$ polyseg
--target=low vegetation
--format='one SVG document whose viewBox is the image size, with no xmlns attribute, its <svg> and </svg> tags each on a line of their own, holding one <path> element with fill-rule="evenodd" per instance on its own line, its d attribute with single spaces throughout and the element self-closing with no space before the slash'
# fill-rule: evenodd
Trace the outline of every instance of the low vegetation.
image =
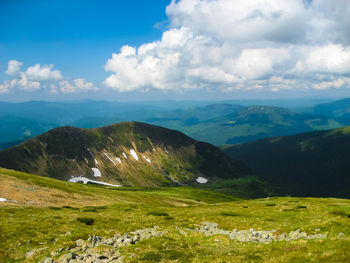
<svg viewBox="0 0 350 263">
<path fill-rule="evenodd" d="M 118 248 L 118 252 L 124 257 L 124 262 L 346 262 L 350 256 L 350 201 L 342 199 L 280 197 L 246 200 L 216 192 L 186 187 L 154 189 L 97 187 L 92 185 L 74 184 L 22 173 L 1 169 L 0 174 L 1 181 L 6 177 L 6 185 L 19 185 L 23 191 L 14 193 L 12 188 L 1 189 L 1 197 L 13 201 L 0 203 L 0 262 L 37 262 L 46 256 L 60 258 L 79 239 L 87 240 L 92 235 L 101 236 L 107 238 L 145 228 L 152 228 L 157 225 L 164 234 L 160 236 L 142 240 L 133 245 Z M 220 229 L 229 230 L 238 229 L 275 230 L 279 233 L 287 233 L 299 229 L 309 235 L 320 233 L 327 234 L 327 238 L 307 240 L 303 239 L 265 243 L 241 242 L 224 235 L 206 235 L 194 230 L 203 222 L 212 222 L 217 224 Z M 30 191 L 44 193 L 36 203 L 30 202 Z"/>
</svg>

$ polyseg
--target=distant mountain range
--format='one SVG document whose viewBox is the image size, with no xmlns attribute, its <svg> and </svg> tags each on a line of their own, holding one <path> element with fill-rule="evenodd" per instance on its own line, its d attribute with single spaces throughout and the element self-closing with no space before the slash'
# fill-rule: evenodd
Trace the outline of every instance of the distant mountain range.
<svg viewBox="0 0 350 263">
<path fill-rule="evenodd" d="M 289 135 L 304 132 L 337 128 L 350 125 L 350 117 L 349 113 L 350 98 L 330 103 L 317 105 L 302 112 L 297 113 L 287 109 L 269 106 L 243 106 L 225 103 L 205 105 L 192 103 L 179 103 L 178 108 L 174 109 L 176 105 L 171 103 L 168 107 L 162 104 L 151 105 L 144 103 L 124 103 L 100 101 L 65 102 L 43 102 L 37 101 L 21 103 L 8 103 L 0 102 L 0 150 L 12 145 L 14 141 L 19 142 L 43 133 L 53 128 L 64 126 L 71 126 L 83 128 L 95 128 L 110 125 L 117 122 L 130 121 L 138 121 L 178 130 L 196 139 L 216 145 L 243 143 L 266 137 Z"/>
<path fill-rule="evenodd" d="M 350 98 L 346 98 L 348 99 L 344 99 L 335 101 L 329 103 L 325 103 L 319 104 L 313 107 L 312 108 L 310 112 L 311 113 L 315 114 L 319 114 L 333 117 L 338 118 L 346 119 L 350 119 Z"/>
<path fill-rule="evenodd" d="M 224 152 L 233 158 L 240 160 L 264 178 L 275 185 L 279 189 L 279 193 L 297 196 L 329 196 L 350 198 L 350 127 L 337 129 L 305 133 L 290 136 L 267 138 L 243 144 L 227 146 L 223 147 Z"/>
<path fill-rule="evenodd" d="M 200 185 L 223 179 L 230 179 L 243 177 L 252 174 L 251 170 L 240 162 L 230 158 L 217 148 L 209 144 L 197 141 L 177 131 L 142 123 L 134 122 L 127 122 L 95 129 L 85 129 L 70 127 L 61 127 L 52 130 L 12 148 L 0 151 L 0 166 L 7 168 L 73 182 L 89 182 L 113 185 L 152 187 L 178 185 Z"/>
<path fill-rule="evenodd" d="M 350 120 L 339 119 L 332 117 L 310 114 L 303 114 L 295 113 L 285 109 L 281 108 L 266 106 L 254 106 L 244 107 L 229 105 L 225 106 L 232 112 L 226 115 L 206 120 L 201 120 L 190 114 L 186 116 L 193 116 L 185 120 L 180 118 L 176 118 L 168 119 L 169 118 L 148 119 L 147 121 L 153 124 L 163 126 L 169 128 L 177 129 L 196 139 L 209 142 L 215 145 L 232 144 L 242 143 L 252 141 L 260 138 L 284 135 L 289 135 L 303 132 L 336 128 L 350 125 Z M 213 105 L 203 108 L 197 109 L 197 112 L 201 111 L 210 113 Z"/>
</svg>

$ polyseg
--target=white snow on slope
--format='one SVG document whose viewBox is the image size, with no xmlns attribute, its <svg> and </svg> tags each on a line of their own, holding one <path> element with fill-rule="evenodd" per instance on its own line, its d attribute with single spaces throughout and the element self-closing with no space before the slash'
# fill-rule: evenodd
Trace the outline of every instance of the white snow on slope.
<svg viewBox="0 0 350 263">
<path fill-rule="evenodd" d="M 207 183 L 208 181 L 209 180 L 203 177 L 198 177 L 196 180 L 198 183 L 203 184 Z"/>
<path fill-rule="evenodd" d="M 117 164 L 111 159 L 113 158 L 110 158 L 108 154 L 104 152 L 104 155 L 115 165 Z"/>
<path fill-rule="evenodd" d="M 109 186 L 119 187 L 122 185 L 115 185 L 104 182 L 92 180 L 81 176 L 77 177 L 73 177 L 67 181 L 75 183 L 82 182 L 85 184 L 90 183 L 88 182 L 92 183 L 104 185 Z"/>
<path fill-rule="evenodd" d="M 5 198 L 0 198 L 0 202 L 8 202 L 9 200 Z"/>
<path fill-rule="evenodd" d="M 127 158 L 127 157 L 124 151 L 123 154 L 123 155 L 126 160 Z"/>
<path fill-rule="evenodd" d="M 97 168 L 91 168 L 94 174 L 94 177 L 101 177 L 102 176 L 100 170 Z"/>
<path fill-rule="evenodd" d="M 116 160 L 120 163 L 121 163 L 121 159 L 117 157 L 116 156 Z"/>
<path fill-rule="evenodd" d="M 139 159 L 136 153 L 132 148 L 130 151 L 130 153 L 134 158 L 134 159 L 138 161 Z"/>
<path fill-rule="evenodd" d="M 91 155 L 94 159 L 96 165 L 98 165 L 98 161 L 97 160 L 93 154 L 90 150 L 91 149 L 87 149 Z"/>
<path fill-rule="evenodd" d="M 168 154 L 169 153 L 166 147 L 164 147 L 164 151 Z"/>
<path fill-rule="evenodd" d="M 151 160 L 145 156 L 142 157 L 149 163 L 151 163 Z"/>
</svg>

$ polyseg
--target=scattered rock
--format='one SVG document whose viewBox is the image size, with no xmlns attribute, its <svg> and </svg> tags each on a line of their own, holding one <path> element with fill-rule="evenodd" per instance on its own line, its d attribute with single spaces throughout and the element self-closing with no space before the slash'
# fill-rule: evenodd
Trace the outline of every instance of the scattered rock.
<svg viewBox="0 0 350 263">
<path fill-rule="evenodd" d="M 26 253 L 26 258 L 28 258 L 32 256 L 36 251 L 36 249 L 32 250 Z"/>
<path fill-rule="evenodd" d="M 47 257 L 45 257 L 45 258 L 39 261 L 39 263 L 55 263 L 54 259 Z"/>
<path fill-rule="evenodd" d="M 122 236 L 118 234 L 108 238 L 104 238 L 99 236 L 93 235 L 86 240 L 79 239 L 75 241 L 75 247 L 68 248 L 69 252 L 61 257 L 58 262 L 60 263 L 67 262 L 71 263 L 94 262 L 98 263 L 107 262 L 123 262 L 123 257 L 120 256 L 120 252 L 116 250 L 117 248 L 129 245 L 133 245 L 143 239 L 147 239 L 153 237 L 157 237 L 163 235 L 166 231 L 160 231 L 159 225 L 154 227 L 145 229 L 140 229 L 130 233 L 126 233 Z M 103 245 L 103 252 L 97 248 L 95 248 Z M 58 252 L 63 252 L 65 249 L 59 249 Z M 47 263 L 46 261 L 41 263 Z"/>
<path fill-rule="evenodd" d="M 64 254 L 61 258 L 61 261 L 59 262 L 71 262 L 72 259 L 76 259 L 77 257 L 77 255 L 73 253 L 66 253 L 68 254 Z"/>
<path fill-rule="evenodd" d="M 273 241 L 287 241 L 301 239 L 325 239 L 327 236 L 327 234 L 323 234 L 317 233 L 319 234 L 308 235 L 304 232 L 299 229 L 290 232 L 289 234 L 285 233 L 276 236 L 276 230 L 256 230 L 252 229 L 248 230 L 240 230 L 234 229 L 231 231 L 219 229 L 217 223 L 203 222 L 202 225 L 197 225 L 196 231 L 205 234 L 206 236 L 219 235 L 224 235 L 228 236 L 232 239 L 237 240 L 243 242 L 250 242 L 269 243 Z"/>
<path fill-rule="evenodd" d="M 69 253 L 65 254 L 59 259 L 58 263 L 65 262 L 73 263 L 92 262 L 100 263 L 107 262 L 123 262 L 124 258 L 117 249 L 126 246 L 131 246 L 142 240 L 148 239 L 152 237 L 158 237 L 164 235 L 167 231 L 161 231 L 159 226 L 154 226 L 153 228 L 141 229 L 121 235 L 117 234 L 112 237 L 106 238 L 94 235 L 91 236 L 86 240 L 79 239 L 75 241 L 75 246 L 67 249 Z M 187 235 L 189 231 L 195 231 L 203 234 L 207 236 L 219 235 L 223 235 L 227 236 L 231 239 L 243 242 L 269 243 L 275 241 L 287 241 L 301 239 L 323 239 L 327 237 L 327 234 L 318 233 L 309 235 L 299 229 L 287 233 L 277 234 L 277 230 L 254 230 L 256 229 L 243 230 L 233 229 L 232 231 L 220 229 L 216 223 L 204 222 L 200 225 L 196 225 L 197 229 L 187 229 L 185 231 L 178 227 L 176 229 L 183 235 Z M 52 258 L 46 258 L 39 262 L 44 263 L 56 263 Z M 27 258 L 34 254 L 37 250 L 34 250 L 27 253 Z M 57 251 L 60 253 L 65 250 L 62 248 Z M 344 233 L 339 233 L 338 236 L 345 236 Z M 214 242 L 220 242 L 220 239 L 215 239 Z M 56 253 L 51 256 L 57 256 L 60 255 Z M 100 246 L 104 246 L 101 248 L 96 248 Z"/>
</svg>

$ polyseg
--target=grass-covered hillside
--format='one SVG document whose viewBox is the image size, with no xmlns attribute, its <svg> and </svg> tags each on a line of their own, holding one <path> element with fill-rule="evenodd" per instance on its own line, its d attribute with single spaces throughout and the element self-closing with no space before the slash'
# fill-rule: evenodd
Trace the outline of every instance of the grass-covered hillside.
<svg viewBox="0 0 350 263">
<path fill-rule="evenodd" d="M 350 127 L 331 130 L 314 132 L 282 137 L 278 137 L 263 139 L 249 143 L 224 147 L 224 151 L 229 155 L 242 161 L 250 167 L 256 172 L 280 187 L 280 193 L 285 194 L 308 196 L 325 196 L 350 197 Z"/>
<path fill-rule="evenodd" d="M 127 122 L 95 129 L 83 129 L 71 127 L 65 127 L 57 128 L 12 148 L 0 151 L 0 166 L 64 180 L 78 181 L 91 180 L 115 185 L 152 187 L 162 186 L 196 185 L 214 182 L 219 179 L 231 179 L 250 175 L 251 171 L 243 164 L 226 156 L 223 152 L 212 145 L 194 140 L 180 132 L 142 123 L 132 122 Z"/>
<path fill-rule="evenodd" d="M 80 258 L 86 258 L 117 262 L 304 262 L 347 262 L 350 256 L 350 201 L 341 199 L 309 198 L 292 198 L 292 197 L 245 200 L 215 192 L 184 187 L 155 189 L 119 188 L 91 185 L 76 184 L 4 169 L 0 170 L 0 262 L 38 262 L 44 259 L 48 262 L 74 262 Z"/>
<path fill-rule="evenodd" d="M 188 112 L 187 118 L 166 118 L 168 117 L 147 120 L 147 122 L 166 127 L 179 130 L 192 137 L 198 140 L 209 142 L 215 145 L 234 144 L 247 142 L 262 138 L 276 136 L 289 135 L 304 132 L 342 127 L 350 124 L 350 121 L 327 116 L 307 114 L 300 114 L 282 108 L 266 106 L 258 106 L 240 107 L 231 105 L 227 113 L 210 119 L 199 119 L 193 116 Z M 208 112 L 212 112 L 209 107 L 206 107 Z M 216 108 L 220 108 L 218 104 Z"/>
</svg>

